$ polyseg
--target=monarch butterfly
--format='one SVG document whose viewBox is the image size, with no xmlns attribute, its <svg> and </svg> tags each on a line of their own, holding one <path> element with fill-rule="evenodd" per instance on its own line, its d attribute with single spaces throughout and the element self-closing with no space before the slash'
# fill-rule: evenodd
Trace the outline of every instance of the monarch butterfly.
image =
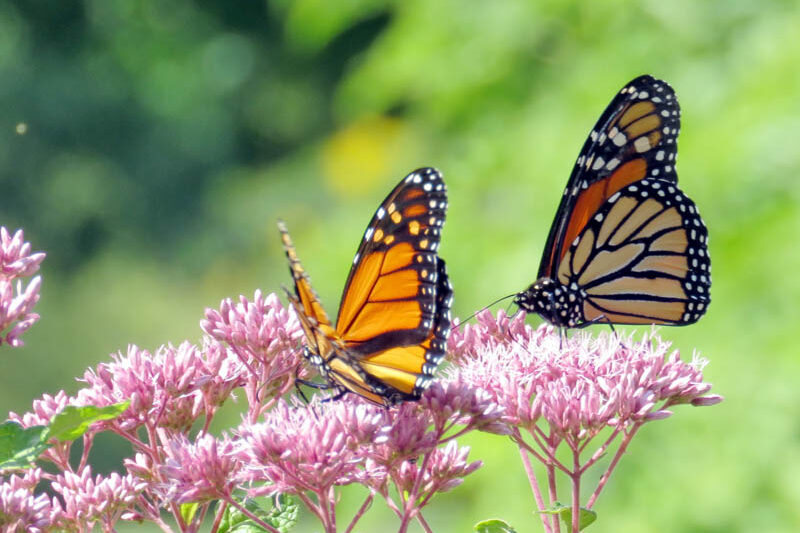
<svg viewBox="0 0 800 533">
<path fill-rule="evenodd" d="M 306 339 L 305 356 L 319 371 L 327 386 L 337 391 L 337 397 L 350 391 L 374 403 L 390 406 L 402 401 L 417 400 L 431 382 L 434 371 L 443 358 L 450 329 L 450 311 L 452 292 L 444 262 L 436 253 L 447 206 L 446 188 L 441 173 L 432 168 L 421 168 L 407 175 L 384 200 L 370 221 L 354 259 L 343 293 L 335 328 L 331 323 L 299 261 L 285 225 L 278 223 L 295 288 L 294 294 L 287 290 L 287 296 L 300 320 Z"/>
<path fill-rule="evenodd" d="M 557 327 L 581 327 L 595 323 L 688 325 L 695 322 L 704 314 L 710 301 L 709 291 L 711 283 L 707 230 L 694 203 L 677 187 L 676 161 L 680 116 L 679 106 L 673 89 L 665 82 L 644 74 L 624 86 L 603 113 L 584 144 L 566 187 L 548 237 L 536 281 L 514 297 L 515 303 L 526 312 L 535 312 Z"/>
</svg>

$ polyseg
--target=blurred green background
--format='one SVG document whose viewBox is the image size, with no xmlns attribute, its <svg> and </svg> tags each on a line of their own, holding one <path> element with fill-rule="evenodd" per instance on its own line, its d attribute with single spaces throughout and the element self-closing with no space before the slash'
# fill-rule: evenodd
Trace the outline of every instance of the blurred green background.
<svg viewBox="0 0 800 533">
<path fill-rule="evenodd" d="M 709 228 L 714 277 L 711 310 L 696 326 L 660 329 L 688 357 L 695 348 L 711 361 L 705 375 L 726 402 L 711 408 L 676 407 L 676 417 L 647 426 L 634 442 L 596 508 L 601 517 L 591 531 L 640 532 L 792 532 L 800 530 L 800 361 L 796 329 L 800 314 L 800 186 L 800 4 L 793 0 L 710 0 L 569 2 L 564 0 L 469 2 L 449 0 L 239 1 L 40 0 L 0 3 L 0 225 L 23 228 L 34 249 L 46 251 L 39 322 L 25 336 L 26 347 L 1 353 L 0 407 L 24 412 L 41 393 L 78 390 L 74 377 L 131 343 L 152 349 L 167 341 L 198 340 L 203 309 L 228 298 L 290 283 L 274 222 L 284 217 L 322 299 L 333 313 L 359 237 L 378 203 L 403 175 L 421 165 L 441 168 L 449 187 L 450 206 L 442 247 L 456 292 L 455 312 L 459 317 L 532 282 L 555 208 L 584 137 L 615 92 L 634 76 L 648 72 L 673 84 L 683 109 L 679 170 L 682 188 L 697 202 Z M 425 514 L 436 532 L 469 531 L 476 521 L 497 515 L 511 521 L 520 533 L 541 531 L 515 447 L 502 438 L 476 437 L 467 440 L 485 466 L 454 491 L 437 499 Z M 386 532 L 395 522 L 376 504 L 357 530 Z M 358 490 L 345 492 L 338 520 L 345 525 L 362 496 Z M 99 458 L 98 470 L 109 470 L 121 449 Z M 308 518 L 297 531 L 320 530 Z"/>
</svg>

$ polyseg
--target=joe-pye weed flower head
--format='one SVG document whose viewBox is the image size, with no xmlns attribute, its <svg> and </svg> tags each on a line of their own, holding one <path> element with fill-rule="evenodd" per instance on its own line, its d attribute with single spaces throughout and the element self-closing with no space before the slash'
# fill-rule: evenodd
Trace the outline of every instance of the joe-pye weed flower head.
<svg viewBox="0 0 800 533">
<path fill-rule="evenodd" d="M 518 445 L 539 510 L 547 511 L 557 500 L 555 476 L 558 471 L 567 474 L 572 484 L 572 513 L 578 514 L 581 476 L 617 445 L 609 465 L 585 506 L 591 508 L 632 438 L 644 423 L 664 419 L 672 414 L 670 407 L 680 404 L 703 406 L 712 405 L 722 400 L 720 396 L 708 394 L 712 385 L 703 381 L 702 370 L 707 361 L 695 355 L 687 363 L 653 332 L 636 341 L 633 337 L 601 331 L 596 337 L 582 330 L 565 339 L 548 324 L 535 329 L 525 324 L 523 312 L 510 319 L 502 310 L 496 317 L 486 310 L 477 315 L 477 324 L 461 326 L 450 335 L 451 356 L 460 364 L 457 374 L 464 381 L 487 391 L 504 409 L 512 440 Z M 548 479 L 549 503 L 546 503 L 530 461 L 531 455 L 544 465 Z M 542 514 L 545 531 L 558 531 L 558 518 L 548 519 Z M 571 460 L 563 463 L 557 450 L 567 448 Z M 602 442 L 592 440 L 602 434 Z"/>
</svg>

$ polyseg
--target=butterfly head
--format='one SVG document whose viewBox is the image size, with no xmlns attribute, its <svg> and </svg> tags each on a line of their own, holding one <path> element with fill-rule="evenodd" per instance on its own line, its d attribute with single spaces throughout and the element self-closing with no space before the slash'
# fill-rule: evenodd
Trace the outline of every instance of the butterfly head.
<svg viewBox="0 0 800 533">
<path fill-rule="evenodd" d="M 517 294 L 514 299 L 514 303 L 527 313 L 537 313 L 549 322 L 554 323 L 557 321 L 557 311 L 555 291 L 558 285 L 554 280 L 544 277 L 538 279 L 525 290 Z"/>
<path fill-rule="evenodd" d="M 541 277 L 524 291 L 517 294 L 514 301 L 525 313 L 536 313 L 549 323 L 559 327 L 578 327 L 585 321 L 581 313 L 584 293 L 576 286 L 566 286 L 550 278 Z"/>
</svg>

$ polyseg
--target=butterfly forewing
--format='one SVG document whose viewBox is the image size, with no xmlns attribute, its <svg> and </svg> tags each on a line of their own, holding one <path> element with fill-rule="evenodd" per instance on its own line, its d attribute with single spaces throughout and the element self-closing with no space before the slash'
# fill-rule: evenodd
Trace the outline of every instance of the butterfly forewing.
<svg viewBox="0 0 800 533">
<path fill-rule="evenodd" d="M 362 353 L 371 353 L 386 347 L 421 342 L 430 332 L 436 307 L 437 253 L 447 205 L 446 189 L 441 174 L 433 168 L 417 170 L 408 176 L 389 194 L 371 219 L 358 250 L 344 289 L 336 329 L 352 351 Z"/>
<path fill-rule="evenodd" d="M 538 276 L 555 277 L 558 266 L 569 246 L 589 221 L 590 217 L 607 199 L 627 185 L 648 177 L 677 182 L 677 176 L 674 165 L 677 154 L 677 138 L 680 127 L 680 110 L 674 92 L 668 84 L 649 76 L 640 76 L 629 83 L 617 94 L 600 118 L 584 144 L 566 187 L 547 241 Z"/>
</svg>

